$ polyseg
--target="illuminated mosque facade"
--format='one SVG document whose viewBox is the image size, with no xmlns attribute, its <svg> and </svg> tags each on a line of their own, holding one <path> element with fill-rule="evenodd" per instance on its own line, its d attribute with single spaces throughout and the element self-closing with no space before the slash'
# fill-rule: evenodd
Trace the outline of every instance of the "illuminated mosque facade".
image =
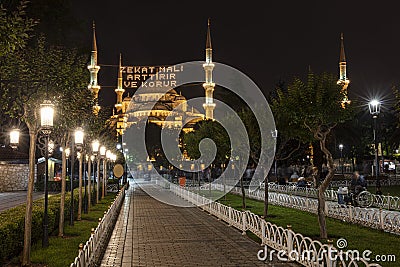
<svg viewBox="0 0 400 267">
<path fill-rule="evenodd" d="M 213 113 L 215 106 L 213 95 L 215 84 L 212 79 L 212 74 L 214 67 L 212 60 L 212 52 L 210 26 L 210 22 L 208 20 L 206 40 L 206 59 L 203 65 L 205 76 L 205 82 L 202 84 L 205 91 L 205 102 L 203 106 L 205 114 L 187 104 L 187 99 L 173 88 L 174 83 L 169 84 L 171 89 L 165 94 L 156 87 L 149 86 L 139 94 L 137 93 L 130 95 L 128 89 L 124 87 L 124 82 L 123 75 L 130 68 L 122 65 L 122 56 L 119 57 L 119 63 L 117 83 L 115 90 L 116 98 L 116 102 L 114 106 L 113 114 L 110 119 L 111 123 L 117 130 L 117 134 L 122 136 L 126 128 L 138 121 L 147 120 L 164 128 L 182 128 L 184 132 L 192 131 L 195 123 L 205 119 L 214 119 Z M 101 88 L 98 82 L 98 73 L 100 69 L 97 59 L 98 54 L 95 27 L 93 22 L 93 39 L 90 64 L 87 66 L 90 73 L 90 81 L 88 88 L 93 94 L 96 102 L 93 108 L 94 113 L 98 113 L 100 109 L 98 102 L 98 94 Z M 150 67 L 142 67 L 142 70 L 146 68 L 146 73 L 150 70 L 156 75 L 161 76 L 160 68 Z M 140 108 L 131 109 L 131 103 L 135 103 Z M 169 67 L 164 67 L 161 71 L 168 71 Z M 135 69 L 141 67 L 130 67 Z M 165 75 L 176 75 L 166 73 Z M 152 77 L 149 73 L 148 77 Z"/>
</svg>

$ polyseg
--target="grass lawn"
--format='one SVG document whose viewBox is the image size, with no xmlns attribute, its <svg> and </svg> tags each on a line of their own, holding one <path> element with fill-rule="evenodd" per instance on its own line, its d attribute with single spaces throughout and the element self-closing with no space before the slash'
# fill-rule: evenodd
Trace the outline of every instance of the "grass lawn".
<svg viewBox="0 0 400 267">
<path fill-rule="evenodd" d="M 383 194 L 386 195 L 389 193 L 391 197 L 392 196 L 399 196 L 400 198 L 400 185 L 393 185 L 391 186 L 383 186 L 382 189 Z"/>
<path fill-rule="evenodd" d="M 82 221 L 74 221 L 74 226 L 70 226 L 68 218 L 65 223 L 64 237 L 60 238 L 56 236 L 58 232 L 52 233 L 53 234 L 49 239 L 49 248 L 42 248 L 41 242 L 37 243 L 32 246 L 31 258 L 32 264 L 43 264 L 43 266 L 60 267 L 69 266 L 78 254 L 78 247 L 80 243 L 85 244 L 89 238 L 91 233 L 91 228 L 96 228 L 98 224 L 98 218 L 103 217 L 104 211 L 106 211 L 117 194 L 114 193 L 108 193 L 106 197 L 98 204 L 92 206 L 89 214 L 82 214 Z"/>
<path fill-rule="evenodd" d="M 348 244 L 347 249 L 358 249 L 361 253 L 365 250 L 370 250 L 373 254 L 369 257 L 373 258 L 377 255 L 395 255 L 397 262 L 387 263 L 379 263 L 383 266 L 400 266 L 400 236 L 352 224 L 331 218 L 327 218 L 327 227 L 329 239 L 333 239 L 335 246 L 337 238 L 345 238 Z M 300 233 L 313 239 L 319 239 L 319 228 L 317 215 L 293 209 L 277 206 L 269 205 L 267 221 L 286 228 L 287 225 L 292 225 L 293 232 Z M 237 195 L 228 194 L 225 202 L 223 198 L 218 201 L 239 210 L 242 210 L 242 197 Z M 258 215 L 262 215 L 263 211 L 263 202 L 246 198 L 247 209 Z M 249 237 L 255 237 L 251 235 Z"/>
</svg>

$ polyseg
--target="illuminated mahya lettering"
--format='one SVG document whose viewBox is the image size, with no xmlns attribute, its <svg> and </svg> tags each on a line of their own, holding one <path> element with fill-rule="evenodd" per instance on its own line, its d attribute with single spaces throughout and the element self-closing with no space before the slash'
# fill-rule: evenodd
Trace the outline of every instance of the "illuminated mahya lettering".
<svg viewBox="0 0 400 267">
<path fill-rule="evenodd" d="M 121 71 L 123 74 L 123 84 L 125 88 L 129 88 L 134 89 L 138 88 L 142 83 L 145 88 L 153 87 L 157 87 L 168 86 L 172 87 L 176 86 L 177 73 L 182 72 L 183 70 L 183 66 L 121 66 Z"/>
</svg>

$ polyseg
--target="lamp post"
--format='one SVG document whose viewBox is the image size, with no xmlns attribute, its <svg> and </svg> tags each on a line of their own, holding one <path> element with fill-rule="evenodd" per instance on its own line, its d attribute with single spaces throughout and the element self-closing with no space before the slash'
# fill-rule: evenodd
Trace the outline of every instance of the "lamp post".
<svg viewBox="0 0 400 267">
<path fill-rule="evenodd" d="M 66 160 L 66 171 L 67 175 L 69 174 L 68 163 L 68 161 L 70 154 L 71 151 L 70 148 L 66 148 L 65 150 Z"/>
<path fill-rule="evenodd" d="M 190 168 L 192 172 L 192 186 L 194 189 L 195 182 L 194 178 L 195 174 L 194 170 L 195 168 L 195 164 L 191 164 Z"/>
<path fill-rule="evenodd" d="M 105 187 L 106 165 L 106 158 L 105 160 L 106 152 L 106 148 L 105 146 L 101 146 L 100 149 L 100 158 L 103 159 L 103 170 L 102 187 L 102 193 L 101 198 L 104 198 L 105 194 Z M 100 161 L 101 160 L 97 161 L 100 162 Z M 99 166 L 98 166 L 99 168 L 101 167 Z"/>
<path fill-rule="evenodd" d="M 344 144 L 339 144 L 340 156 L 340 160 L 339 164 L 340 163 L 339 165 L 341 165 L 341 172 L 343 176 L 343 154 L 342 154 L 344 146 L 342 145 Z"/>
<path fill-rule="evenodd" d="M 373 131 L 374 142 L 375 150 L 375 162 L 376 166 L 375 170 L 376 182 L 376 186 L 377 190 L 380 190 L 379 170 L 378 150 L 377 133 L 377 119 L 380 112 L 380 110 L 381 104 L 379 100 L 374 99 L 369 102 L 369 110 L 374 122 Z"/>
<path fill-rule="evenodd" d="M 81 152 L 77 152 L 78 166 L 78 183 L 79 181 L 78 190 L 78 209 L 77 220 L 79 221 L 81 220 L 82 208 L 82 170 L 82 166 L 83 156 Z"/>
<path fill-rule="evenodd" d="M 200 165 L 200 170 L 202 174 L 202 176 L 203 177 L 199 178 L 199 191 L 200 191 L 201 184 L 201 180 L 200 179 L 203 179 L 203 185 L 205 182 L 205 173 L 204 175 L 205 171 L 205 165 L 206 164 L 202 163 L 202 159 Z"/>
<path fill-rule="evenodd" d="M 74 224 L 74 190 L 73 185 L 74 175 L 75 155 L 75 146 L 77 147 L 77 151 L 80 152 L 81 149 L 83 144 L 83 138 L 84 134 L 82 129 L 81 128 L 77 128 L 74 135 L 74 138 L 72 138 L 71 151 L 71 173 L 70 182 L 71 190 L 70 211 L 70 225 L 73 226 Z"/>
<path fill-rule="evenodd" d="M 88 166 L 88 170 L 89 168 L 89 162 L 90 158 L 88 154 L 86 154 L 84 160 L 83 169 L 83 173 L 84 191 L 84 196 L 83 200 L 84 212 L 86 215 L 88 212 L 88 208 L 87 191 L 87 187 L 89 175 L 87 177 L 86 174 L 86 163 Z"/>
<path fill-rule="evenodd" d="M 50 101 L 46 100 L 40 105 L 41 131 L 44 137 L 44 144 L 45 170 L 44 189 L 45 193 L 44 204 L 43 229 L 42 247 L 48 247 L 49 243 L 48 238 L 48 168 L 49 146 L 49 136 L 51 132 L 53 125 L 54 109 L 54 105 Z"/>
<path fill-rule="evenodd" d="M 111 150 L 107 150 L 106 153 L 106 158 L 105 156 L 106 164 L 106 170 L 104 172 L 106 175 L 104 179 L 105 184 L 105 188 L 104 195 L 105 196 L 107 195 L 107 191 L 108 177 L 109 176 L 108 173 L 111 168 L 110 164 L 111 162 L 112 157 L 112 153 Z"/>
<path fill-rule="evenodd" d="M 95 178 L 95 174 L 94 165 L 95 156 L 93 154 L 89 157 L 88 166 L 88 210 L 89 212 L 91 207 L 92 201 L 92 193 L 91 178 L 93 174 L 93 178 Z M 95 182 L 95 179 L 93 179 L 93 182 Z"/>
<path fill-rule="evenodd" d="M 99 162 L 100 160 L 98 156 L 97 158 L 97 169 L 95 173 L 95 159 L 98 154 L 99 150 L 100 144 L 98 140 L 94 140 L 92 143 L 93 162 L 93 166 L 94 182 L 96 182 L 96 201 L 94 202 L 98 203 L 99 199 Z M 96 172 L 96 176 L 95 174 Z"/>
</svg>

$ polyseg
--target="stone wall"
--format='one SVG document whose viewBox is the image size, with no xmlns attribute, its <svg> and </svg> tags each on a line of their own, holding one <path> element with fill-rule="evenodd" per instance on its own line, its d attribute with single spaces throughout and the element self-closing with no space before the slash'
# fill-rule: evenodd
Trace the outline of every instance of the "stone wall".
<svg viewBox="0 0 400 267">
<path fill-rule="evenodd" d="M 29 164 L 18 164 L 4 163 L 0 163 L 0 192 L 12 191 L 23 190 L 27 190 L 28 182 L 29 168 Z M 36 179 L 36 169 L 35 171 L 35 181 Z"/>
</svg>

